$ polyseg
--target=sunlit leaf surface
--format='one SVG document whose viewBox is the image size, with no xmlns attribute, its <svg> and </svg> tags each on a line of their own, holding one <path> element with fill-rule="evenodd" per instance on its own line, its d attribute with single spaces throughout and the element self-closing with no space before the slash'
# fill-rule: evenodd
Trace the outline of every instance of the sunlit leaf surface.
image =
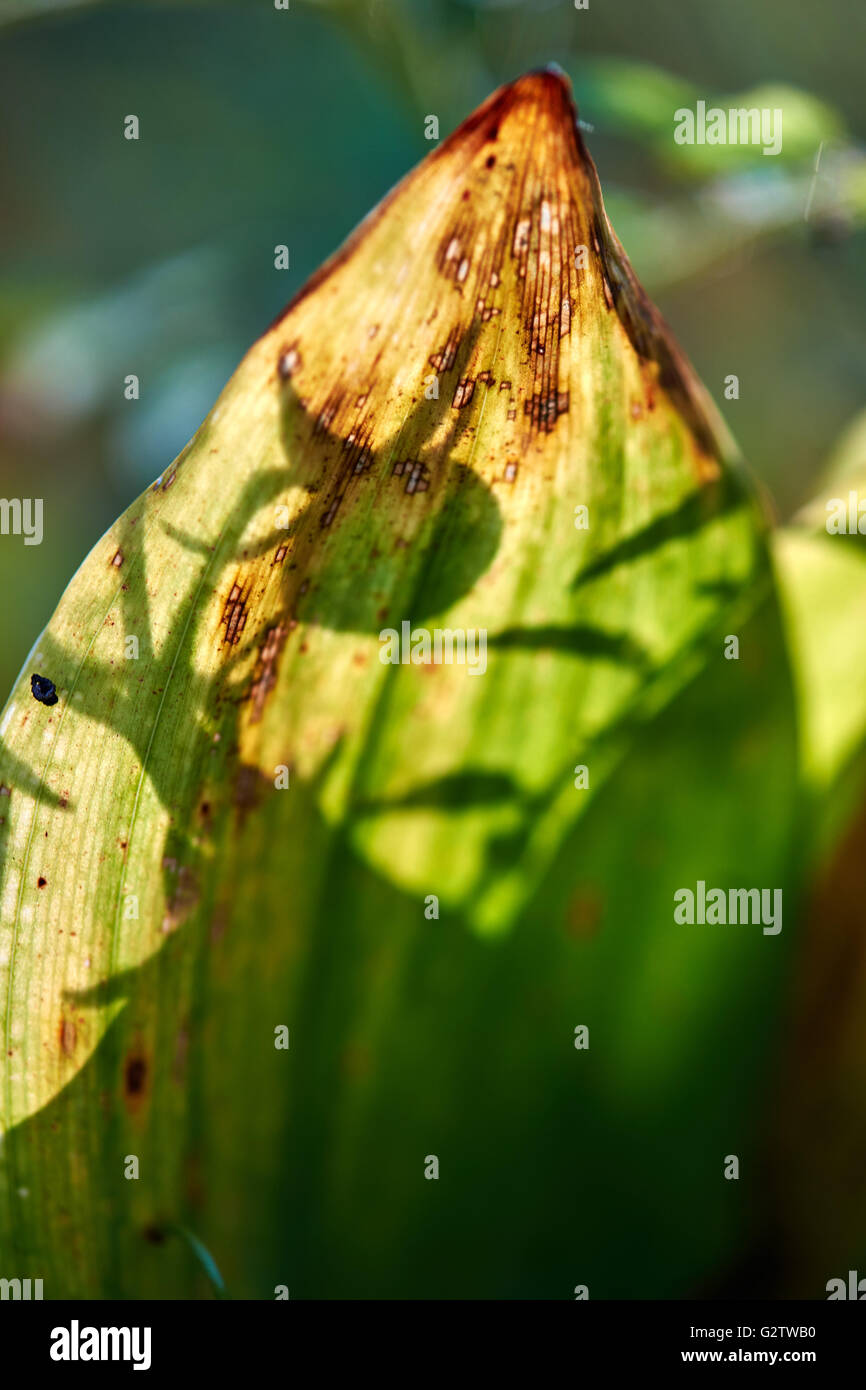
<svg viewBox="0 0 866 1390">
<path fill-rule="evenodd" d="M 743 1144 L 784 945 L 749 927 L 711 935 L 673 925 L 672 892 L 699 877 L 766 886 L 785 875 L 789 826 L 775 803 L 792 770 L 792 722 L 772 601 L 761 519 L 711 405 L 636 281 L 608 222 L 563 78 L 542 72 L 498 91 L 386 198 L 249 352 L 193 441 L 90 553 L 37 644 L 3 714 L 2 1089 L 5 1123 L 2 1239 L 46 1279 L 46 1297 L 206 1294 L 196 1263 L 160 1233 L 181 1224 L 209 1249 L 234 1294 L 267 1297 L 282 1283 L 300 1295 L 546 1293 L 566 1295 L 583 1273 L 600 1293 L 678 1292 L 702 1280 L 743 1216 L 721 1175 L 722 1156 Z M 387 632 L 476 634 L 472 660 L 383 662 Z M 56 706 L 32 699 L 33 671 L 57 684 Z M 722 658 L 728 633 L 743 637 L 742 662 Z M 578 1024 L 593 1025 L 589 1052 L 572 1046 Z M 423 1179 L 426 1154 L 441 1158 L 439 1184 Z M 128 1155 L 139 1157 L 139 1180 L 123 1177 Z M 274 1047 L 279 1025 L 290 1028 L 289 1050 Z"/>
</svg>

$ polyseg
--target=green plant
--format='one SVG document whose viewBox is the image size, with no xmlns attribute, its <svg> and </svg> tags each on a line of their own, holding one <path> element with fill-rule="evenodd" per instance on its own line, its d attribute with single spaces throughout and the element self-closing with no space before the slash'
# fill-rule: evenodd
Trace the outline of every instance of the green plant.
<svg viewBox="0 0 866 1390">
<path fill-rule="evenodd" d="M 760 1157 L 760 1114 L 794 933 L 685 931 L 672 920 L 673 892 L 698 880 L 798 887 L 803 821 L 791 680 L 763 513 L 713 408 L 640 288 L 609 225 L 563 78 L 551 73 L 528 76 L 496 94 L 384 201 L 249 352 L 189 447 L 111 529 L 73 579 L 3 714 L 4 870 L 2 1248 L 38 1265 L 49 1296 L 197 1296 L 208 1288 L 196 1258 L 153 1234 L 178 1225 L 207 1248 L 234 1296 L 392 1296 L 563 1295 L 582 1282 L 597 1296 L 681 1295 L 711 1279 L 748 1239 L 756 1186 L 721 1181 L 723 1156 Z M 383 663 L 382 632 L 414 628 L 487 633 L 486 665 Z M 33 703 L 32 670 L 56 683 L 58 706 Z M 739 636 L 740 660 L 724 659 L 729 635 Z M 424 1181 L 431 1154 L 440 1162 L 439 1182 Z"/>
</svg>

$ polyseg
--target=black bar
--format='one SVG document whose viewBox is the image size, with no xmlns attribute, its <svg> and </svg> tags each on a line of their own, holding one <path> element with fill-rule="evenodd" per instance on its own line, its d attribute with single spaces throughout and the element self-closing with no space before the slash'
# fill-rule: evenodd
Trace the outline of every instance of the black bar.
<svg viewBox="0 0 866 1390">
<path fill-rule="evenodd" d="M 138 1375 L 188 1371 L 220 1377 L 303 1373 L 304 1379 L 345 1362 L 355 1377 L 394 1373 L 403 1385 L 438 1374 L 451 1379 L 477 1364 L 486 1382 L 501 1369 L 513 1381 L 527 1357 L 534 1383 L 559 1380 L 558 1363 L 566 1373 L 693 1369 L 802 1365 L 826 1375 L 859 1363 L 864 1337 L 864 1312 L 842 1302 L 806 1301 L 766 1302 L 747 1301 L 691 1302 L 632 1301 L 538 1302 L 320 1302 L 291 1300 L 279 1302 L 0 1302 L 0 1335 L 5 1349 L 14 1348 L 23 1368 L 58 1380 L 107 1372 L 134 1375 L 133 1356 L 142 1364 Z M 128 1359 L 84 1360 L 79 1353 L 96 1349 L 110 1358 L 115 1348 Z M 70 1355 L 77 1346 L 79 1360 L 52 1359 L 52 1348 Z M 102 1328 L 126 1329 L 125 1334 L 101 1336 Z"/>
</svg>

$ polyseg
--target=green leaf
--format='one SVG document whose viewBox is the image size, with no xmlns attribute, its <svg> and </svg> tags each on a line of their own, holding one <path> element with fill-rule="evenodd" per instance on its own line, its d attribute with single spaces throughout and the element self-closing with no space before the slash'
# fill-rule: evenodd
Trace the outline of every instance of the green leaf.
<svg viewBox="0 0 866 1390">
<path fill-rule="evenodd" d="M 819 492 L 789 525 L 774 535 L 773 551 L 797 691 L 800 728 L 800 761 L 814 810 L 813 849 L 820 858 L 851 814 L 851 802 L 859 799 L 866 734 L 866 703 L 861 672 L 866 661 L 866 632 L 863 621 L 866 581 L 866 518 L 859 530 L 858 499 L 864 498 L 866 430 L 866 412 L 861 412 L 847 427 L 828 460 Z"/>
<path fill-rule="evenodd" d="M 808 816 L 802 843 L 809 869 L 802 936 L 785 1019 L 785 1049 L 775 1076 L 773 1133 L 761 1166 L 766 1178 L 765 1205 L 786 1255 L 775 1296 L 825 1297 L 828 1280 L 861 1266 L 866 1242 L 866 1185 L 862 1173 L 863 1100 L 866 1065 L 863 948 L 863 866 L 866 843 L 866 696 L 862 674 L 866 663 L 866 536 L 858 529 L 865 496 L 866 413 L 861 412 L 850 424 L 833 451 L 816 497 L 774 538 L 774 556 L 796 686 L 801 763 Z"/>
<path fill-rule="evenodd" d="M 714 872 L 766 885 L 785 873 L 793 726 L 761 517 L 724 430 L 612 234 L 563 78 L 543 72 L 501 89 L 393 191 L 251 349 L 189 447 L 99 542 L 72 581 L 13 691 L 2 719 L 3 876 L 0 996 L 4 1006 L 2 1247 L 41 1271 L 47 1296 L 204 1296 L 201 1268 L 151 1233 L 179 1224 L 208 1249 L 235 1297 L 271 1297 L 278 1283 L 301 1295 L 557 1292 L 567 1297 L 582 1268 L 599 1287 L 682 1287 L 727 1247 L 741 1219 L 719 1175 L 732 1120 L 748 1101 L 765 1047 L 777 945 L 753 926 L 714 936 L 672 923 L 675 889 Z M 385 664 L 385 632 L 486 633 L 470 661 Z M 685 1201 L 659 1269 L 621 1273 L 624 1242 L 678 1191 Z M 29 694 L 33 671 L 56 682 L 60 703 L 46 708 Z M 742 1048 L 725 1041 L 735 982 L 745 1023 Z M 585 1062 L 572 1037 L 584 1020 L 596 1030 Z M 730 633 L 745 641 L 743 665 L 722 656 Z M 676 1140 L 668 1136 L 653 1097 L 674 1107 Z M 634 1145 L 643 1165 L 619 1214 Z M 441 1181 L 424 1181 L 428 1154 L 441 1157 Z M 720 785 L 709 802 L 694 767 Z"/>
</svg>

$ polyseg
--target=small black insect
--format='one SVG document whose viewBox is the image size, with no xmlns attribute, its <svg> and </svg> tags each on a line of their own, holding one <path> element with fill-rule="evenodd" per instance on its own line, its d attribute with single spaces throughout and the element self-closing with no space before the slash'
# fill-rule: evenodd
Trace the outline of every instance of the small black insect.
<svg viewBox="0 0 866 1390">
<path fill-rule="evenodd" d="M 58 699 L 54 682 L 47 677 L 36 674 L 32 674 L 31 679 L 31 691 L 34 698 L 38 701 L 49 706 L 56 704 Z"/>
</svg>

